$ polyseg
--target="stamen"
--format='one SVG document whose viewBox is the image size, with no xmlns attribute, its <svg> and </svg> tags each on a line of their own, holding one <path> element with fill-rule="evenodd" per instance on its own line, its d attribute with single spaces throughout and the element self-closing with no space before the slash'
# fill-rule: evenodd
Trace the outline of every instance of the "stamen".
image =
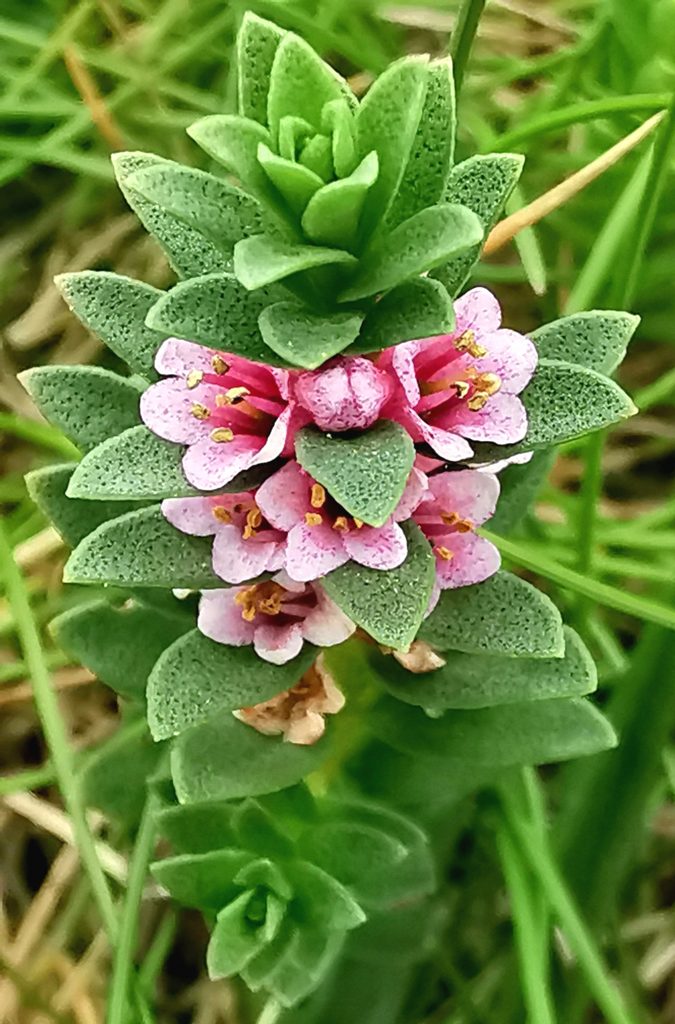
<svg viewBox="0 0 675 1024">
<path fill-rule="evenodd" d="M 323 516 L 319 513 L 315 513 L 307 512 L 304 517 L 306 522 L 308 526 L 317 526 L 323 524 Z"/>
<path fill-rule="evenodd" d="M 250 394 L 249 389 L 243 386 L 229 388 L 224 394 L 218 396 L 219 400 L 218 405 L 227 405 L 238 404 L 246 396 Z"/>
<path fill-rule="evenodd" d="M 462 518 L 455 512 L 450 513 L 442 511 L 440 517 L 443 523 L 449 527 L 453 527 L 460 533 L 470 532 L 473 528 L 473 524 L 471 520 L 467 518 Z"/>
<path fill-rule="evenodd" d="M 232 516 L 230 511 L 223 506 L 214 506 L 212 509 L 212 514 L 216 520 L 227 525 L 232 522 Z"/>
<path fill-rule="evenodd" d="M 312 507 L 317 509 L 323 507 L 326 501 L 326 491 L 322 485 L 314 483 L 311 488 L 311 493 L 310 502 Z"/>
<path fill-rule="evenodd" d="M 205 420 L 209 418 L 210 414 L 209 408 L 201 403 L 194 403 L 191 407 L 191 413 L 196 419 Z"/>
<path fill-rule="evenodd" d="M 243 534 L 243 539 L 246 540 L 251 538 L 262 523 L 262 514 L 260 510 L 256 505 L 247 512 Z"/>
<path fill-rule="evenodd" d="M 228 372 L 229 366 L 222 357 L 218 355 L 214 355 L 211 360 L 211 365 L 216 374 L 222 375 Z"/>
<path fill-rule="evenodd" d="M 440 558 L 446 561 L 451 561 L 454 556 L 451 550 L 444 546 L 438 546 L 434 549 Z"/>
<path fill-rule="evenodd" d="M 364 521 L 363 521 L 356 517 L 353 517 L 353 522 L 357 529 L 361 529 L 364 525 Z"/>
<path fill-rule="evenodd" d="M 480 411 L 487 403 L 489 395 L 481 391 L 477 391 L 467 403 L 467 407 L 472 411 Z"/>
<path fill-rule="evenodd" d="M 482 374 L 478 377 L 476 382 L 480 390 L 486 393 L 490 396 L 499 391 L 501 387 L 501 378 L 496 374 L 491 372 L 487 372 Z"/>
<path fill-rule="evenodd" d="M 188 372 L 186 379 L 186 384 L 189 389 L 194 389 L 203 379 L 204 374 L 203 371 L 197 369 L 193 369 Z"/>
<path fill-rule="evenodd" d="M 234 433 L 230 428 L 222 427 L 221 428 L 217 428 L 211 431 L 210 436 L 213 441 L 217 443 L 223 443 L 232 441 L 234 438 Z"/>
<path fill-rule="evenodd" d="M 463 399 L 466 397 L 470 390 L 470 384 L 466 381 L 458 380 L 454 382 L 454 387 L 458 398 Z"/>
<path fill-rule="evenodd" d="M 455 342 L 456 349 L 461 352 L 465 351 L 475 358 L 483 357 L 487 354 L 487 350 L 475 340 L 475 334 L 473 330 L 469 329 L 462 334 Z"/>
<path fill-rule="evenodd" d="M 242 619 L 251 623 L 259 612 L 265 615 L 278 615 L 282 609 L 282 603 L 285 591 L 279 584 L 270 581 L 259 584 L 255 584 L 239 592 L 235 597 L 235 603 L 242 608 Z"/>
<path fill-rule="evenodd" d="M 349 532 L 349 526 L 347 517 L 342 515 L 335 518 L 333 525 L 333 529 L 344 532 Z"/>
</svg>

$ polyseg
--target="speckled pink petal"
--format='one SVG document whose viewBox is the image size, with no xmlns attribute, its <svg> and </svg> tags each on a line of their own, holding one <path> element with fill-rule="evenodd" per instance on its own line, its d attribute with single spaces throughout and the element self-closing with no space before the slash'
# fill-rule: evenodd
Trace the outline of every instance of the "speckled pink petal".
<svg viewBox="0 0 675 1024">
<path fill-rule="evenodd" d="M 303 645 L 303 639 L 301 625 L 297 623 L 278 626 L 271 622 L 261 625 L 257 625 L 254 632 L 254 647 L 257 654 L 266 661 L 278 665 L 286 663 L 299 654 Z"/>
<path fill-rule="evenodd" d="M 442 589 L 456 588 L 481 582 L 497 572 L 501 563 L 499 551 L 491 542 L 473 533 L 454 534 L 451 540 L 446 540 L 445 544 L 453 552 L 453 558 L 448 561 L 436 556 L 436 567 L 437 579 Z"/>
<path fill-rule="evenodd" d="M 522 440 L 527 432 L 527 415 L 522 401 L 516 396 L 499 392 L 490 398 L 482 409 L 472 412 L 465 403 L 458 405 L 445 414 L 439 415 L 434 424 L 448 430 L 453 430 L 465 437 L 477 441 L 488 441 L 499 444 L 515 443 Z"/>
<path fill-rule="evenodd" d="M 400 522 L 410 518 L 415 509 L 423 499 L 427 491 L 428 485 L 426 475 L 419 469 L 414 467 L 411 472 L 406 484 L 403 494 L 393 514 L 394 521 Z"/>
<path fill-rule="evenodd" d="M 295 385 L 295 394 L 302 406 L 309 412 L 314 423 L 323 431 L 344 431 L 350 429 L 365 429 L 376 421 L 384 404 L 391 395 L 393 384 L 388 375 L 369 360 L 361 357 L 345 357 L 337 360 L 326 369 L 300 374 Z"/>
<path fill-rule="evenodd" d="M 468 519 L 475 525 L 481 525 L 494 514 L 500 489 L 499 480 L 492 474 L 478 472 L 474 470 L 448 471 L 431 478 L 429 482 L 430 491 L 443 511 L 450 513 L 454 512 L 462 518 Z"/>
<path fill-rule="evenodd" d="M 184 456 L 182 463 L 185 476 L 194 487 L 201 490 L 215 490 L 232 481 L 237 474 L 252 466 L 258 453 L 260 440 L 250 435 L 241 435 L 228 442 L 214 442 L 208 434 L 189 447 Z"/>
<path fill-rule="evenodd" d="M 483 357 L 471 360 L 477 371 L 497 373 L 502 383 L 502 390 L 511 394 L 517 394 L 525 388 L 534 374 L 538 360 L 538 354 L 535 345 L 528 337 L 510 329 L 503 328 L 481 338 L 481 343 L 487 350 L 487 354 Z"/>
<path fill-rule="evenodd" d="M 420 398 L 420 391 L 416 376 L 414 364 L 414 358 L 418 351 L 421 343 L 416 340 L 397 345 L 393 350 L 390 357 L 392 370 L 398 379 L 403 389 L 406 398 L 410 405 L 416 405 Z"/>
<path fill-rule="evenodd" d="M 260 485 L 256 493 L 256 503 L 269 523 L 277 528 L 288 532 L 294 525 L 302 520 L 309 507 L 310 484 L 309 479 L 296 462 L 292 461 L 281 468 Z"/>
<path fill-rule="evenodd" d="M 478 343 L 482 343 L 482 336 L 498 329 L 501 323 L 501 309 L 497 299 L 487 288 L 475 287 L 454 301 L 456 324 L 453 336 L 458 337 L 467 330 L 475 331 Z"/>
<path fill-rule="evenodd" d="M 184 379 L 190 371 L 195 369 L 205 372 L 213 372 L 211 359 L 215 356 L 222 356 L 222 354 L 193 342 L 182 339 L 172 337 L 165 340 L 159 348 L 155 357 L 155 370 L 164 375 L 173 375 Z"/>
<path fill-rule="evenodd" d="M 349 557 L 342 540 L 342 533 L 325 524 L 310 526 L 303 522 L 294 526 L 288 534 L 286 553 L 286 571 L 292 579 L 303 582 L 308 582 L 319 578 L 348 561 Z"/>
<path fill-rule="evenodd" d="M 398 524 L 392 521 L 381 527 L 371 527 L 365 526 L 359 529 L 353 529 L 343 535 L 344 546 L 351 559 L 367 567 L 380 570 L 389 570 L 397 567 L 404 562 L 407 554 L 407 543 L 405 535 Z"/>
<path fill-rule="evenodd" d="M 443 460 L 451 462 L 461 461 L 470 458 L 473 454 L 473 450 L 468 443 L 458 432 L 431 424 L 424 420 L 415 413 L 411 411 L 410 415 L 420 436 Z"/>
<path fill-rule="evenodd" d="M 208 428 L 206 421 L 197 418 L 191 413 L 195 403 L 205 404 L 210 407 L 219 389 L 208 385 L 200 385 L 198 389 L 188 389 L 183 379 L 170 378 L 151 385 L 142 395 L 140 401 L 140 412 L 142 420 L 149 429 L 163 439 L 178 443 L 192 443 L 202 437 Z"/>
<path fill-rule="evenodd" d="M 303 634 L 306 640 L 320 647 L 332 646 L 341 643 L 354 633 L 356 626 L 325 593 L 321 588 L 317 585 L 317 606 L 310 611 L 304 620 L 302 626 Z"/>
<path fill-rule="evenodd" d="M 242 608 L 234 602 L 241 588 L 213 590 L 203 592 L 200 600 L 197 626 L 204 635 L 217 642 L 235 646 L 240 646 L 252 643 L 254 634 L 254 624 L 246 621 L 242 616 Z"/>
<path fill-rule="evenodd" d="M 226 582 L 233 584 L 240 584 L 254 579 L 266 571 L 278 568 L 271 563 L 277 552 L 277 544 L 273 541 L 259 541 L 253 538 L 245 540 L 239 528 L 233 525 L 222 525 L 215 536 L 212 551 L 212 562 L 215 573 Z"/>
<path fill-rule="evenodd" d="M 163 501 L 161 505 L 162 514 L 170 523 L 183 532 L 195 536 L 207 536 L 216 533 L 220 525 L 213 513 L 213 509 L 219 502 L 218 497 L 203 497 L 171 498 Z"/>
</svg>

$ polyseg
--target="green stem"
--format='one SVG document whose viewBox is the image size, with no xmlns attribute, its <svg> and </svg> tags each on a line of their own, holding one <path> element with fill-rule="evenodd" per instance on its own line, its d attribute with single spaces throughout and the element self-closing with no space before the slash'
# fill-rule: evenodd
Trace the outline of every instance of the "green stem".
<svg viewBox="0 0 675 1024">
<path fill-rule="evenodd" d="M 597 512 L 603 488 L 603 454 L 606 435 L 605 431 L 597 431 L 587 439 L 584 456 L 584 472 L 582 478 L 576 522 L 577 534 L 576 542 L 577 550 L 577 569 L 582 573 L 587 574 L 592 571 L 597 529 Z M 580 621 L 586 621 L 589 611 L 589 598 L 582 598 L 577 610 Z"/>
<path fill-rule="evenodd" d="M 57 779 L 55 768 L 50 763 L 46 764 L 37 768 L 26 770 L 12 775 L 0 776 L 0 798 L 15 793 L 38 789 L 54 783 Z"/>
<path fill-rule="evenodd" d="M 272 996 L 264 1006 L 258 1019 L 257 1024 L 276 1024 L 283 1010 L 282 1005 Z"/>
<path fill-rule="evenodd" d="M 456 96 L 459 97 L 468 60 L 486 0 L 463 0 L 456 24 L 452 34 L 451 45 L 451 53 L 453 60 L 453 71 L 455 84 Z"/>
<path fill-rule="evenodd" d="M 147 994 L 151 993 L 164 963 L 169 954 L 175 937 L 178 924 L 178 914 L 173 908 L 169 908 L 156 929 L 153 939 L 143 959 L 143 963 L 138 972 L 139 987 L 143 993 Z"/>
<path fill-rule="evenodd" d="M 37 627 L 31 609 L 24 581 L 15 561 L 2 524 L 0 524 L 0 570 L 4 578 L 20 641 L 32 680 L 36 708 L 47 743 L 59 787 L 72 822 L 76 843 L 107 933 L 113 944 L 117 937 L 118 923 L 111 892 L 97 855 L 94 840 L 87 823 L 84 806 L 74 768 L 74 761 L 46 664 Z"/>
</svg>

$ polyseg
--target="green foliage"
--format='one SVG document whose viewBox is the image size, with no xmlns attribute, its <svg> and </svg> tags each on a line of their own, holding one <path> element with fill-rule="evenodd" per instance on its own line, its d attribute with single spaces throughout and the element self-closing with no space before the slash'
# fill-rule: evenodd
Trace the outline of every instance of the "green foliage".
<svg viewBox="0 0 675 1024">
<path fill-rule="evenodd" d="M 271 236 L 261 235 L 238 242 L 235 248 L 235 273 L 239 281 L 249 290 L 256 290 L 308 270 L 318 267 L 336 264 L 353 264 L 357 261 L 351 254 L 342 250 L 290 243 Z"/>
<path fill-rule="evenodd" d="M 298 433 L 296 441 L 296 457 L 301 466 L 318 482 L 323 485 L 334 499 L 351 515 L 372 526 L 382 526 L 393 513 L 401 498 L 411 471 L 415 455 L 414 447 L 408 434 L 401 426 L 391 421 L 382 420 L 370 429 L 354 437 L 326 434 L 311 426 Z"/>
<path fill-rule="evenodd" d="M 155 743 L 150 736 L 143 717 L 138 717 L 122 726 L 112 738 L 97 748 L 86 760 L 80 774 L 80 782 L 84 798 L 87 804 L 97 808 L 118 825 L 127 830 L 133 830 L 140 821 L 146 799 L 146 780 L 151 780 L 160 769 L 167 753 L 165 745 Z"/>
<path fill-rule="evenodd" d="M 357 338 L 363 319 L 361 314 L 338 313 L 327 316 L 317 315 L 298 302 L 280 302 L 266 306 L 260 315 L 258 323 L 264 341 L 274 353 L 287 363 L 308 369 L 315 369 L 327 360 L 341 352 Z"/>
<path fill-rule="evenodd" d="M 454 310 L 450 298 L 441 283 L 425 276 L 411 280 L 393 289 L 373 306 L 367 315 L 358 338 L 350 348 L 348 354 L 374 352 L 408 340 L 415 336 L 428 337 L 451 332 L 455 324 Z"/>
<path fill-rule="evenodd" d="M 540 357 L 549 360 L 557 360 L 584 366 L 603 374 L 611 374 L 623 359 L 629 342 L 639 323 L 639 318 L 629 313 L 606 310 L 596 310 L 564 317 L 541 327 L 532 333 L 532 338 L 537 345 Z"/>
</svg>

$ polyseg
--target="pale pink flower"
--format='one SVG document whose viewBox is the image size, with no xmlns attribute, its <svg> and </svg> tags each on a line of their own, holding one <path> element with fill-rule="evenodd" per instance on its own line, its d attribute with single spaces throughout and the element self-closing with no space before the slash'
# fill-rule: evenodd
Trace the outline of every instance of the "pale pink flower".
<svg viewBox="0 0 675 1024">
<path fill-rule="evenodd" d="M 266 520 L 275 528 L 287 534 L 285 570 L 292 579 L 302 581 L 317 579 L 351 560 L 368 567 L 381 570 L 394 569 L 406 559 L 408 542 L 398 522 L 408 519 L 422 498 L 426 489 L 426 476 L 414 468 L 394 514 L 380 527 L 369 526 L 351 516 L 295 462 L 289 462 L 260 485 L 256 493 L 256 502 Z"/>
<path fill-rule="evenodd" d="M 204 591 L 200 599 L 198 619 L 198 628 L 206 636 L 219 643 L 235 646 L 253 645 L 256 652 L 261 658 L 274 664 L 287 663 L 300 652 L 305 640 L 320 647 L 326 647 L 341 643 L 355 631 L 355 625 L 332 601 L 319 586 L 294 582 L 282 571 L 271 580 L 246 586 Z"/>
<path fill-rule="evenodd" d="M 474 533 L 474 527 L 482 524 L 494 514 L 499 492 L 499 482 L 494 474 L 472 470 L 445 471 L 428 478 L 428 490 L 412 515 L 431 544 L 436 558 L 436 585 L 431 605 L 435 604 L 440 590 L 465 586 L 483 581 L 496 572 L 500 565 L 500 554 L 492 543 Z"/>
<path fill-rule="evenodd" d="M 155 361 L 156 370 L 167 377 L 148 387 L 141 399 L 141 415 L 145 424 L 157 435 L 167 440 L 188 446 L 182 462 L 185 476 L 194 487 L 204 490 L 215 490 L 230 482 L 239 473 L 254 465 L 269 462 L 282 455 L 292 453 L 294 431 L 310 419 L 305 413 L 293 420 L 293 404 L 290 400 L 288 372 L 225 353 L 218 352 L 185 340 L 170 337 L 159 348 Z"/>
<path fill-rule="evenodd" d="M 341 710 L 345 702 L 344 695 L 337 687 L 320 654 L 314 664 L 295 686 L 265 702 L 233 712 L 234 716 L 264 735 L 284 735 L 284 741 L 300 745 L 312 745 L 320 739 L 325 730 L 324 715 L 335 714 Z"/>
<path fill-rule="evenodd" d="M 507 444 L 523 440 L 527 430 L 527 415 L 522 401 L 517 397 L 533 376 L 537 362 L 536 348 L 530 339 L 514 331 L 500 327 L 501 311 L 497 299 L 485 288 L 474 288 L 455 302 L 456 328 L 452 334 L 410 341 L 386 350 L 379 356 L 378 367 L 394 374 L 398 387 L 382 414 L 401 423 L 416 442 L 426 442 L 443 460 L 456 461 L 471 458 L 470 440 Z"/>
<path fill-rule="evenodd" d="M 338 357 L 319 370 L 301 373 L 295 380 L 294 393 L 299 404 L 310 414 L 313 421 L 322 431 L 343 431 L 351 429 L 364 429 L 370 426 L 378 419 L 381 409 L 393 392 L 394 383 L 388 374 L 363 357 Z"/>
<path fill-rule="evenodd" d="M 257 506 L 253 492 L 191 497 L 164 500 L 161 507 L 164 517 L 182 532 L 197 536 L 213 536 L 212 561 L 214 572 L 226 582 L 236 584 L 251 580 L 264 573 L 281 569 L 284 564 L 286 535 L 270 526 Z"/>
</svg>

